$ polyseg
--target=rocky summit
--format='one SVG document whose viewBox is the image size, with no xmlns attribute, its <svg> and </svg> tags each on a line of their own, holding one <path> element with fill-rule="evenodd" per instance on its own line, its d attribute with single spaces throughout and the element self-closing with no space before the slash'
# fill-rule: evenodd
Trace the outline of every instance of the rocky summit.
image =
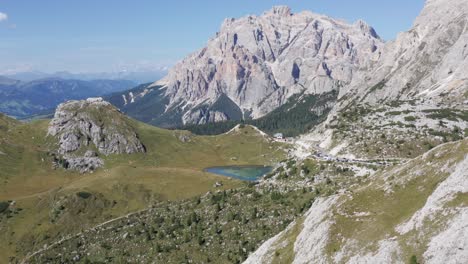
<svg viewBox="0 0 468 264">
<path fill-rule="evenodd" d="M 287 102 L 292 95 L 304 92 L 308 94 L 318 95 L 332 91 L 351 82 L 356 71 L 360 69 L 368 69 L 372 62 L 379 59 L 384 43 L 371 26 L 362 21 L 351 24 L 307 11 L 293 14 L 288 6 L 277 6 L 259 16 L 248 16 L 237 19 L 231 18 L 224 21 L 219 32 L 200 50 L 190 55 L 173 67 L 165 78 L 137 91 L 129 91 L 111 101 L 130 114 L 135 108 L 153 112 L 150 122 L 157 125 L 164 124 L 170 115 L 173 124 L 201 124 L 212 122 L 257 118 L 261 117 Z M 144 98 L 154 96 L 152 108 L 142 107 L 150 99 Z M 157 111 L 156 103 L 164 105 L 164 111 Z"/>
<path fill-rule="evenodd" d="M 334 91 L 339 94 L 331 104 L 338 103 L 334 112 L 358 103 L 380 104 L 384 102 L 418 100 L 433 104 L 456 105 L 465 104 L 467 54 L 467 9 L 464 0 L 430 0 L 426 5 L 410 30 L 399 34 L 394 41 L 384 42 L 372 27 L 360 20 L 352 24 L 308 11 L 293 14 L 287 6 L 277 6 L 259 16 L 252 15 L 236 19 L 230 18 L 224 21 L 218 33 L 200 50 L 188 56 L 172 68 L 162 80 L 110 97 L 110 101 L 129 115 L 145 122 L 164 127 L 176 127 L 182 125 L 238 120 L 258 119 L 287 103 L 294 95 L 303 94 L 318 96 Z"/>
<path fill-rule="evenodd" d="M 128 154 L 140 152 L 145 152 L 145 148 L 139 139 L 131 124 L 129 119 L 123 115 L 114 107 L 109 103 L 100 98 L 90 98 L 86 100 L 76 101 L 70 101 L 59 105 L 51 122 L 48 129 L 48 135 L 58 140 L 57 154 L 64 159 L 67 168 L 80 170 L 82 172 L 92 170 L 103 165 L 102 160 L 98 158 L 98 154 L 108 155 L 113 154 Z"/>
</svg>

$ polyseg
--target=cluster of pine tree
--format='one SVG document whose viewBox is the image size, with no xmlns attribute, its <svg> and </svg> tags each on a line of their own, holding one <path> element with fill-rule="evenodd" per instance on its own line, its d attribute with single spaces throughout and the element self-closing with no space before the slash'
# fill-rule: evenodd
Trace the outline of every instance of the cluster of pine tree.
<svg viewBox="0 0 468 264">
<path fill-rule="evenodd" d="M 337 95 L 336 91 L 317 96 L 313 95 L 298 94 L 291 97 L 286 104 L 276 109 L 267 115 L 261 118 L 253 120 L 233 120 L 222 122 L 199 125 L 190 125 L 181 127 L 178 129 L 188 130 L 199 135 L 215 135 L 224 133 L 230 130 L 239 124 L 245 124 L 252 125 L 271 135 L 275 133 L 281 133 L 287 137 L 292 137 L 306 132 L 310 130 L 325 119 L 330 109 L 328 103 L 335 100 Z M 319 111 L 313 111 L 313 109 L 322 109 Z"/>
</svg>

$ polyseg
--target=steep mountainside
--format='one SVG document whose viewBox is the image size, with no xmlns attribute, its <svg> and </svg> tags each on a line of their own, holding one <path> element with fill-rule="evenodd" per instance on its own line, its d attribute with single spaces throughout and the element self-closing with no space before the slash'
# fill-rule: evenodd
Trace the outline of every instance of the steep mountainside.
<svg viewBox="0 0 468 264">
<path fill-rule="evenodd" d="M 379 155 L 398 157 L 414 157 L 440 143 L 459 139 L 468 134 L 468 74 L 466 70 L 468 61 L 468 6 L 464 0 L 428 0 L 424 8 L 409 31 L 400 34 L 395 41 L 387 43 L 382 50 L 382 56 L 369 71 L 359 71 L 350 84 L 340 89 L 337 102 L 326 122 L 314 130 L 314 137 L 321 140 L 321 146 L 336 154 L 364 157 Z"/>
<path fill-rule="evenodd" d="M 178 124 L 180 120 L 180 113 L 177 111 L 166 111 L 166 105 L 168 104 L 168 100 L 164 95 L 164 91 L 161 90 L 159 86 L 155 86 L 148 88 L 151 84 L 143 84 L 123 93 L 115 93 L 104 97 L 106 101 L 108 101 L 114 105 L 126 114 L 138 120 L 162 127 L 174 127 L 174 125 Z"/>
<path fill-rule="evenodd" d="M 423 259 L 423 263 L 465 263 L 468 258 L 467 242 L 468 230 L 468 183 L 468 139 L 465 140 L 441 146 L 405 164 L 381 171 L 358 185 L 350 186 L 338 194 L 316 200 L 307 213 L 281 233 L 268 241 L 249 257 L 245 263 L 406 263 Z"/>
<path fill-rule="evenodd" d="M 107 94 L 128 89 L 136 85 L 134 82 L 122 80 L 96 80 L 88 81 L 56 79 L 44 79 L 28 82 L 21 82 L 12 80 L 0 82 L 0 111 L 11 116 L 20 117 L 24 117 L 40 113 L 44 111 L 49 111 L 53 113 L 53 109 L 59 104 L 67 100 L 75 100 Z"/>
<path fill-rule="evenodd" d="M 238 19 L 226 19 L 217 35 L 210 40 L 205 48 L 189 56 L 172 68 L 166 77 L 135 94 L 133 91 L 124 94 L 115 104 L 128 104 L 126 112 L 130 113 L 142 110 L 139 100 L 145 97 L 151 97 L 155 105 L 161 105 L 155 109 L 144 109 L 147 115 L 157 119 L 151 123 L 159 125 L 162 121 L 156 120 L 163 115 L 176 117 L 172 126 L 183 124 L 201 124 L 242 118 L 247 119 L 261 117 L 285 103 L 290 96 L 302 92 L 319 95 L 336 89 L 351 82 L 356 70 L 370 67 L 373 61 L 378 59 L 383 42 L 372 28 L 360 20 L 352 25 L 325 16 L 307 12 L 292 14 L 288 7 L 275 7 L 261 16 L 249 16 Z M 164 109 L 164 113 L 160 114 L 160 109 Z"/>
<path fill-rule="evenodd" d="M 342 89 L 341 94 L 345 96 L 356 95 L 361 102 L 378 103 L 383 101 L 416 99 L 427 100 L 437 103 L 462 103 L 468 99 L 468 74 L 466 70 L 468 66 L 468 7 L 465 0 L 427 0 L 423 10 L 414 23 L 413 27 L 409 31 L 399 34 L 396 40 L 386 44 L 382 50 L 382 56 L 376 65 L 368 71 L 358 75 L 346 89 Z"/>
</svg>

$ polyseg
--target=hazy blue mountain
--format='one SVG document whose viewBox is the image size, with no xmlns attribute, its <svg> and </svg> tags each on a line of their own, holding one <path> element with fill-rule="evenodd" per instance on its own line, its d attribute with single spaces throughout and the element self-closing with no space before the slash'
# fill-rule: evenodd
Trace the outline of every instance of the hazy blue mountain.
<svg viewBox="0 0 468 264">
<path fill-rule="evenodd" d="M 29 82 L 22 82 L 6 78 L 0 78 L 0 111 L 8 115 L 20 118 L 38 114 L 50 109 L 54 109 L 57 105 L 65 101 L 75 99 L 81 99 L 98 96 L 128 89 L 135 86 L 137 83 L 126 80 L 94 80 L 90 81 L 76 80 L 67 80 L 56 78 L 42 79 Z"/>
<path fill-rule="evenodd" d="M 8 86 L 15 85 L 20 82 L 17 80 L 2 76 L 0 76 L 0 87 L 3 86 Z"/>
<path fill-rule="evenodd" d="M 152 82 L 159 79 L 163 77 L 167 74 L 167 69 L 163 67 L 159 69 L 135 71 L 121 71 L 111 72 L 89 73 L 72 73 L 65 71 L 61 71 L 53 73 L 46 73 L 37 71 L 21 72 L 15 73 L 10 75 L 6 75 L 6 77 L 24 82 L 28 82 L 40 79 L 53 78 L 69 79 L 80 80 L 95 80 L 99 79 L 112 80 L 129 80 L 139 84 L 142 83 Z"/>
</svg>

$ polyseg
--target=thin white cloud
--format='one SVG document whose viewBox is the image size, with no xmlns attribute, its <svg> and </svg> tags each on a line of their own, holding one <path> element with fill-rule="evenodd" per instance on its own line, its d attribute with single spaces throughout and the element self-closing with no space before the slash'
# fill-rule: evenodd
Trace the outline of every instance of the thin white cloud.
<svg viewBox="0 0 468 264">
<path fill-rule="evenodd" d="M 5 21 L 8 19 L 8 15 L 5 13 L 0 12 L 0 22 Z"/>
</svg>

